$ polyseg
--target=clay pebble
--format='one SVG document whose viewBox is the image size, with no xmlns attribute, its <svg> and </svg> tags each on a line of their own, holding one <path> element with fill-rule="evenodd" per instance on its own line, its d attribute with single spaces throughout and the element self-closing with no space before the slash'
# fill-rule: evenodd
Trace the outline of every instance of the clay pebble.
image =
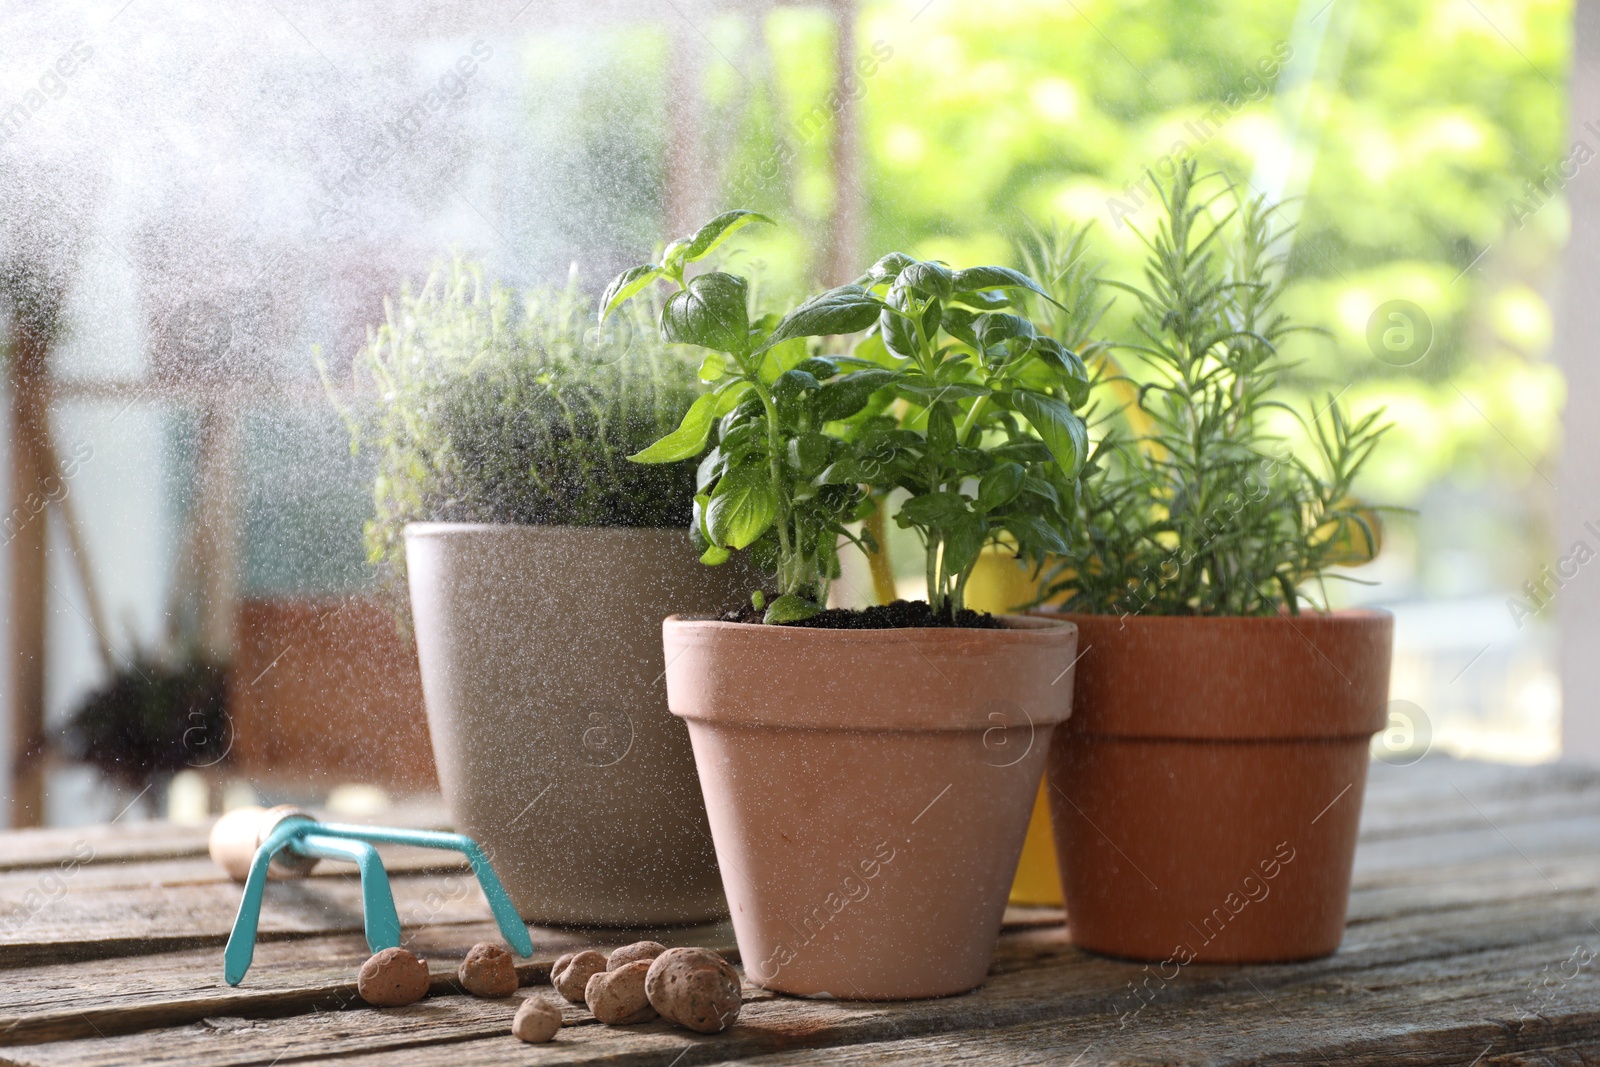
<svg viewBox="0 0 1600 1067">
<path fill-rule="evenodd" d="M 586 989 L 591 976 L 607 969 L 607 957 L 597 951 L 586 950 L 581 952 L 565 954 L 559 957 L 552 968 L 551 977 L 552 985 L 561 996 L 573 1003 L 585 1003 Z"/>
<path fill-rule="evenodd" d="M 611 1025 L 627 1025 L 646 1022 L 656 1018 L 657 1012 L 651 1005 L 645 989 L 646 976 L 652 965 L 651 961 L 640 960 L 624 964 L 616 970 L 599 972 L 590 977 L 586 989 L 585 1002 L 597 1021 Z"/>
<path fill-rule="evenodd" d="M 626 964 L 638 961 L 652 961 L 666 951 L 665 945 L 652 941 L 640 941 L 613 950 L 607 960 L 607 970 L 616 970 Z"/>
<path fill-rule="evenodd" d="M 359 970 L 357 984 L 358 992 L 363 1000 L 374 1007 L 396 1007 L 411 1004 L 421 999 L 428 991 L 430 980 L 428 968 L 425 962 L 403 948 L 394 947 L 382 950 L 368 959 Z"/>
<path fill-rule="evenodd" d="M 513 995 L 520 983 L 511 954 L 501 946 L 481 941 L 472 948 L 459 966 L 458 979 L 467 992 L 480 998 L 499 999 Z"/>
<path fill-rule="evenodd" d="M 717 953 L 702 948 L 674 948 L 664 952 L 652 961 L 646 974 L 645 989 L 650 1005 L 663 1018 L 700 1033 L 718 1033 L 730 1026 L 738 1017 L 742 1006 L 741 981 L 731 965 Z"/>
<path fill-rule="evenodd" d="M 544 996 L 530 996 L 519 1006 L 512 1023 L 512 1035 L 526 1043 L 543 1043 L 552 1040 L 563 1024 L 561 1009 Z"/>
</svg>

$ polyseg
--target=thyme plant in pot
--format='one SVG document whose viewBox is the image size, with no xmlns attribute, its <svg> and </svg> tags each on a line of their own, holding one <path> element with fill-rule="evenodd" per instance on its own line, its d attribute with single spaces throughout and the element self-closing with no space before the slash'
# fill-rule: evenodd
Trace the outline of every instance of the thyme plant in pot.
<svg viewBox="0 0 1600 1067">
<path fill-rule="evenodd" d="M 662 625 L 669 705 L 687 720 L 742 958 L 751 979 L 777 991 L 890 1000 L 948 994 L 976 987 L 987 972 L 1050 736 L 1070 712 L 1075 628 L 1059 621 L 979 615 L 963 607 L 967 579 L 984 545 L 1004 536 L 1033 554 L 1066 549 L 1058 531 L 1085 455 L 1086 431 L 1075 409 L 1088 390 L 1080 359 L 1007 308 L 1019 292 L 1043 292 L 1028 276 L 1000 266 L 960 270 L 894 253 L 877 262 L 857 283 L 832 289 L 783 314 L 751 315 L 746 280 L 718 270 L 687 278 L 686 266 L 757 215 L 729 211 L 651 263 L 620 275 L 603 302 L 605 312 L 660 280 L 674 288 L 659 317 L 663 338 L 706 350 L 700 376 L 714 384 L 676 430 L 634 458 L 650 464 L 700 456 L 693 520 L 709 565 L 748 555 L 771 577 L 743 611 L 718 617 L 674 615 Z M 930 599 L 852 611 L 825 608 L 842 541 L 872 547 L 852 526 L 893 488 L 911 493 L 895 519 L 922 534 Z"/>
<path fill-rule="evenodd" d="M 1049 773 L 1052 812 L 1073 939 L 1093 951 L 1180 966 L 1188 962 L 1264 962 L 1311 958 L 1334 952 L 1341 940 L 1371 736 L 1385 725 L 1393 618 L 1383 611 L 1323 611 L 1330 569 L 1371 560 L 1379 543 L 1376 515 L 1355 501 L 1351 485 L 1384 432 L 1377 413 L 1352 421 L 1334 396 L 1301 413 L 1275 397 L 1283 367 L 1278 346 L 1294 327 L 1278 307 L 1283 263 L 1275 252 L 1270 208 L 1223 185 L 1209 195 L 1190 164 L 1163 191 L 1165 217 L 1152 238 L 1142 286 L 1132 287 L 1140 342 L 1112 348 L 1100 362 L 1096 393 L 1117 399 L 1085 472 L 1069 557 L 1057 565 L 1050 588 L 1079 627 L 1085 653 L 1077 668 L 1077 713 L 1052 750 Z M 1271 419 L 1298 418 L 1310 447 L 1295 455 Z"/>
<path fill-rule="evenodd" d="M 534 922 L 595 925 L 697 922 L 727 913 L 685 728 L 667 712 L 655 617 L 674 611 L 717 611 L 741 600 L 749 579 L 734 569 L 705 569 L 687 533 L 695 469 L 687 464 L 641 467 L 624 459 L 676 424 L 695 399 L 694 366 L 658 340 L 650 323 L 630 316 L 603 333 L 591 325 L 592 306 L 573 291 L 535 292 L 522 300 L 460 262 L 437 271 L 420 291 L 404 294 L 371 336 L 355 370 L 375 384 L 376 403 L 351 417 L 356 442 L 377 449 L 376 518 L 367 526 L 371 559 L 406 578 L 436 761 L 454 822 L 489 851 L 523 917 Z"/>
</svg>

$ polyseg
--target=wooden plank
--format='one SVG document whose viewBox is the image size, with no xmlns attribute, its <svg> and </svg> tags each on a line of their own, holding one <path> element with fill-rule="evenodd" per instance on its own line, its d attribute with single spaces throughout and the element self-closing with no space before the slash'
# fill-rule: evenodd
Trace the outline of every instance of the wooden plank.
<svg viewBox="0 0 1600 1067">
<path fill-rule="evenodd" d="M 62 895 L 30 922 L 21 943 L 0 943 L 0 963 L 20 964 L 0 991 L 0 1044 L 56 1042 L 12 1053 L 7 1063 L 103 1062 L 260 1063 L 327 1055 L 355 1064 L 381 1049 L 387 1063 L 547 1062 L 620 1056 L 642 1062 L 816 1062 L 837 1057 L 943 1060 L 956 1048 L 975 1062 L 1072 1062 L 1080 1020 L 1105 1030 L 1128 1011 L 1128 983 L 1145 979 L 1143 967 L 1088 956 L 1069 946 L 1060 928 L 1007 933 L 990 984 L 979 993 L 937 1002 L 867 1006 L 767 998 L 748 1007 L 737 1037 L 693 1038 L 661 1025 L 618 1031 L 575 1019 L 556 1046 L 530 1050 L 503 1036 L 511 1006 L 442 995 L 399 1013 L 349 1009 L 352 971 L 364 956 L 354 882 L 339 874 L 273 888 L 272 932 L 244 989 L 231 990 L 221 984 L 217 952 L 238 897 L 202 860 L 177 858 L 155 864 L 85 864 Z M 1594 965 L 1541 1005 L 1557 1024 L 1508 1025 L 1533 994 L 1526 986 L 1581 942 L 1600 948 L 1600 777 L 1588 772 L 1512 769 L 1427 761 L 1414 768 L 1377 768 L 1366 811 L 1375 828 L 1362 842 L 1345 950 L 1330 960 L 1279 968 L 1186 968 L 1135 1021 L 1152 1035 L 1116 1043 L 1117 1062 L 1168 1062 L 1175 1037 L 1194 1062 L 1286 1062 L 1324 1045 L 1351 1062 L 1381 1062 L 1382 1048 L 1403 1049 L 1407 1062 L 1470 1062 L 1489 1042 L 1454 1060 L 1435 1058 L 1429 1034 L 1453 1055 L 1487 1026 L 1510 1036 L 1484 1057 L 1515 1057 L 1537 1046 L 1559 1056 L 1575 1055 L 1591 1037 Z M 426 873 L 395 878 L 397 900 L 443 920 L 410 935 L 432 957 L 442 994 L 454 961 L 471 941 L 494 936 L 475 889 L 459 874 Z M 95 950 L 86 939 L 108 935 L 107 913 L 143 926 L 147 936 L 102 946 L 110 954 L 176 947 L 162 937 L 207 937 L 187 950 L 86 965 L 43 958 Z M 525 980 L 544 982 L 554 953 L 585 943 L 582 932 L 539 936 L 542 957 L 523 967 Z M 47 873 L 35 867 L 0 874 L 0 911 L 19 889 Z M 1009 913 L 1010 923 L 1053 923 L 1058 911 Z M 458 893 L 459 900 L 430 902 L 427 893 Z M 677 943 L 707 943 L 697 932 Z M 1081 1061 L 1104 1062 L 1102 1048 Z M 1347 1018 L 1346 1003 L 1367 1005 Z"/>
<path fill-rule="evenodd" d="M 1600 1033 L 1596 967 L 1581 971 L 1546 997 L 1535 1001 L 1525 983 L 1569 954 L 1573 936 L 1600 901 L 1600 894 L 1564 907 L 1493 908 L 1468 916 L 1435 916 L 1404 929 L 1397 923 L 1385 943 L 1310 964 L 1272 967 L 1191 967 L 1153 992 L 1142 1011 L 1127 986 L 1144 972 L 1138 966 L 1089 956 L 1066 944 L 1062 931 L 1030 931 L 1007 936 L 989 984 L 966 996 L 893 1005 L 763 998 L 747 1004 L 737 1028 L 713 1038 L 698 1038 L 662 1023 L 626 1028 L 598 1027 L 579 1010 L 555 1046 L 523 1047 L 506 1035 L 512 1006 L 464 997 L 438 997 L 409 1008 L 218 1022 L 119 1038 L 91 1038 L 13 1051 L 12 1062 L 37 1065 L 121 1063 L 157 1047 L 165 1064 L 262 1065 L 313 1050 L 327 1062 L 363 1063 L 436 1063 L 446 1055 L 456 1067 L 507 1062 L 673 1062 L 737 1062 L 800 1048 L 836 1050 L 846 1046 L 1049 1024 L 1048 1032 L 1077 1033 L 1069 1058 L 1101 1040 L 1109 1042 L 1091 1062 L 1126 1061 L 1131 1049 L 1169 1057 L 1174 1046 L 1213 1051 L 1190 1062 L 1240 1062 L 1275 1045 L 1300 1051 L 1326 1044 L 1334 1050 L 1438 1030 L 1472 1035 L 1513 1030 L 1530 1004 L 1562 1024 L 1561 1035 Z M 1172 1062 L 1137 1056 L 1131 1062 Z"/>
<path fill-rule="evenodd" d="M 193 1024 L 212 1017 L 273 1017 L 356 1006 L 353 976 L 370 953 L 360 935 L 348 935 L 259 944 L 253 965 L 242 986 L 228 987 L 222 980 L 220 951 L 213 949 L 178 951 L 98 964 L 77 962 L 49 964 L 12 970 L 0 990 L 0 1045 L 21 1045 Z M 552 962 L 562 953 L 589 947 L 605 948 L 648 938 L 665 944 L 709 946 L 737 960 L 731 928 L 724 922 L 691 927 L 597 931 L 534 929 L 535 957 L 517 964 L 523 983 L 547 983 Z M 422 928 L 408 933 L 404 944 L 428 961 L 438 994 L 454 991 L 453 977 L 461 958 L 477 941 L 501 942 L 497 929 L 488 922 Z"/>
</svg>

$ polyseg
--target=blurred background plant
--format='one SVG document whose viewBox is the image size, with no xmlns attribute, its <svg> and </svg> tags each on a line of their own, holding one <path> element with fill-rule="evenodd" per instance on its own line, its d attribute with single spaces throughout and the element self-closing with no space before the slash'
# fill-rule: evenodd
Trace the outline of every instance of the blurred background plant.
<svg viewBox="0 0 1600 1067">
<path fill-rule="evenodd" d="M 174 774 L 187 768 L 204 769 L 223 765 L 229 757 L 233 734 L 226 710 L 226 671 L 220 666 L 194 654 L 167 658 L 141 652 L 114 672 L 108 682 L 88 695 L 71 717 L 63 734 L 67 756 L 89 764 L 125 787 L 139 792 L 151 787 L 159 794 Z M 159 795 L 151 810 L 163 811 Z"/>
<path fill-rule="evenodd" d="M 681 351 L 659 342 L 648 301 L 595 327 L 592 305 L 574 286 L 516 296 L 506 285 L 486 280 L 482 266 L 457 259 L 436 269 L 423 286 L 385 303 L 385 321 L 375 328 L 355 363 L 357 407 L 345 407 L 353 448 L 375 451 L 374 516 L 365 526 L 369 561 L 397 576 L 404 574 L 404 525 L 421 521 L 634 527 L 683 527 L 687 538 L 696 473 L 692 464 L 640 465 L 626 459 L 676 427 L 698 391 L 693 364 Z"/>
</svg>

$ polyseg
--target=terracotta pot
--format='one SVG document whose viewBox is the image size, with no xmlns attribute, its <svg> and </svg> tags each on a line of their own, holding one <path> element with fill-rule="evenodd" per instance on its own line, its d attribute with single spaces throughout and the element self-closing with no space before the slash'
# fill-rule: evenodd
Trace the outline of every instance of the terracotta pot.
<svg viewBox="0 0 1600 1067">
<path fill-rule="evenodd" d="M 1062 676 L 1076 649 L 1076 628 L 1047 620 L 1009 619 L 1007 629 L 907 629 L 850 631 L 738 624 L 670 618 L 663 626 L 671 711 L 687 719 L 740 951 L 749 978 L 786 993 L 858 999 L 903 999 L 957 993 L 980 985 L 987 973 L 1051 735 L 1071 710 L 1070 676 Z"/>
<path fill-rule="evenodd" d="M 1290 618 L 1053 616 L 1077 622 L 1084 651 L 1075 669 L 1076 717 L 1054 742 L 1049 769 L 1052 809 L 1072 937 L 1081 947 L 1115 956 L 1167 962 L 1267 962 L 1309 959 L 1334 953 L 1342 938 L 1371 736 L 1385 724 L 1393 622 L 1385 611 L 1353 611 Z"/>
<path fill-rule="evenodd" d="M 704 567 L 682 530 L 420 524 L 406 528 L 407 566 L 428 721 L 441 783 L 456 827 L 484 845 L 524 919 L 546 924 L 639 925 L 699 922 L 727 914 L 686 731 L 667 711 L 658 630 L 661 617 L 678 610 L 714 613 L 741 602 L 760 583 L 740 566 Z"/>
<path fill-rule="evenodd" d="M 1009 897 L 1012 905 L 1036 907 L 1061 907 L 1064 903 L 1045 784 L 1041 782 Z M 1038 596 L 1039 580 L 1011 551 L 991 546 L 983 549 L 968 581 L 965 594 L 966 607 L 1002 615 L 1023 610 Z"/>
</svg>

